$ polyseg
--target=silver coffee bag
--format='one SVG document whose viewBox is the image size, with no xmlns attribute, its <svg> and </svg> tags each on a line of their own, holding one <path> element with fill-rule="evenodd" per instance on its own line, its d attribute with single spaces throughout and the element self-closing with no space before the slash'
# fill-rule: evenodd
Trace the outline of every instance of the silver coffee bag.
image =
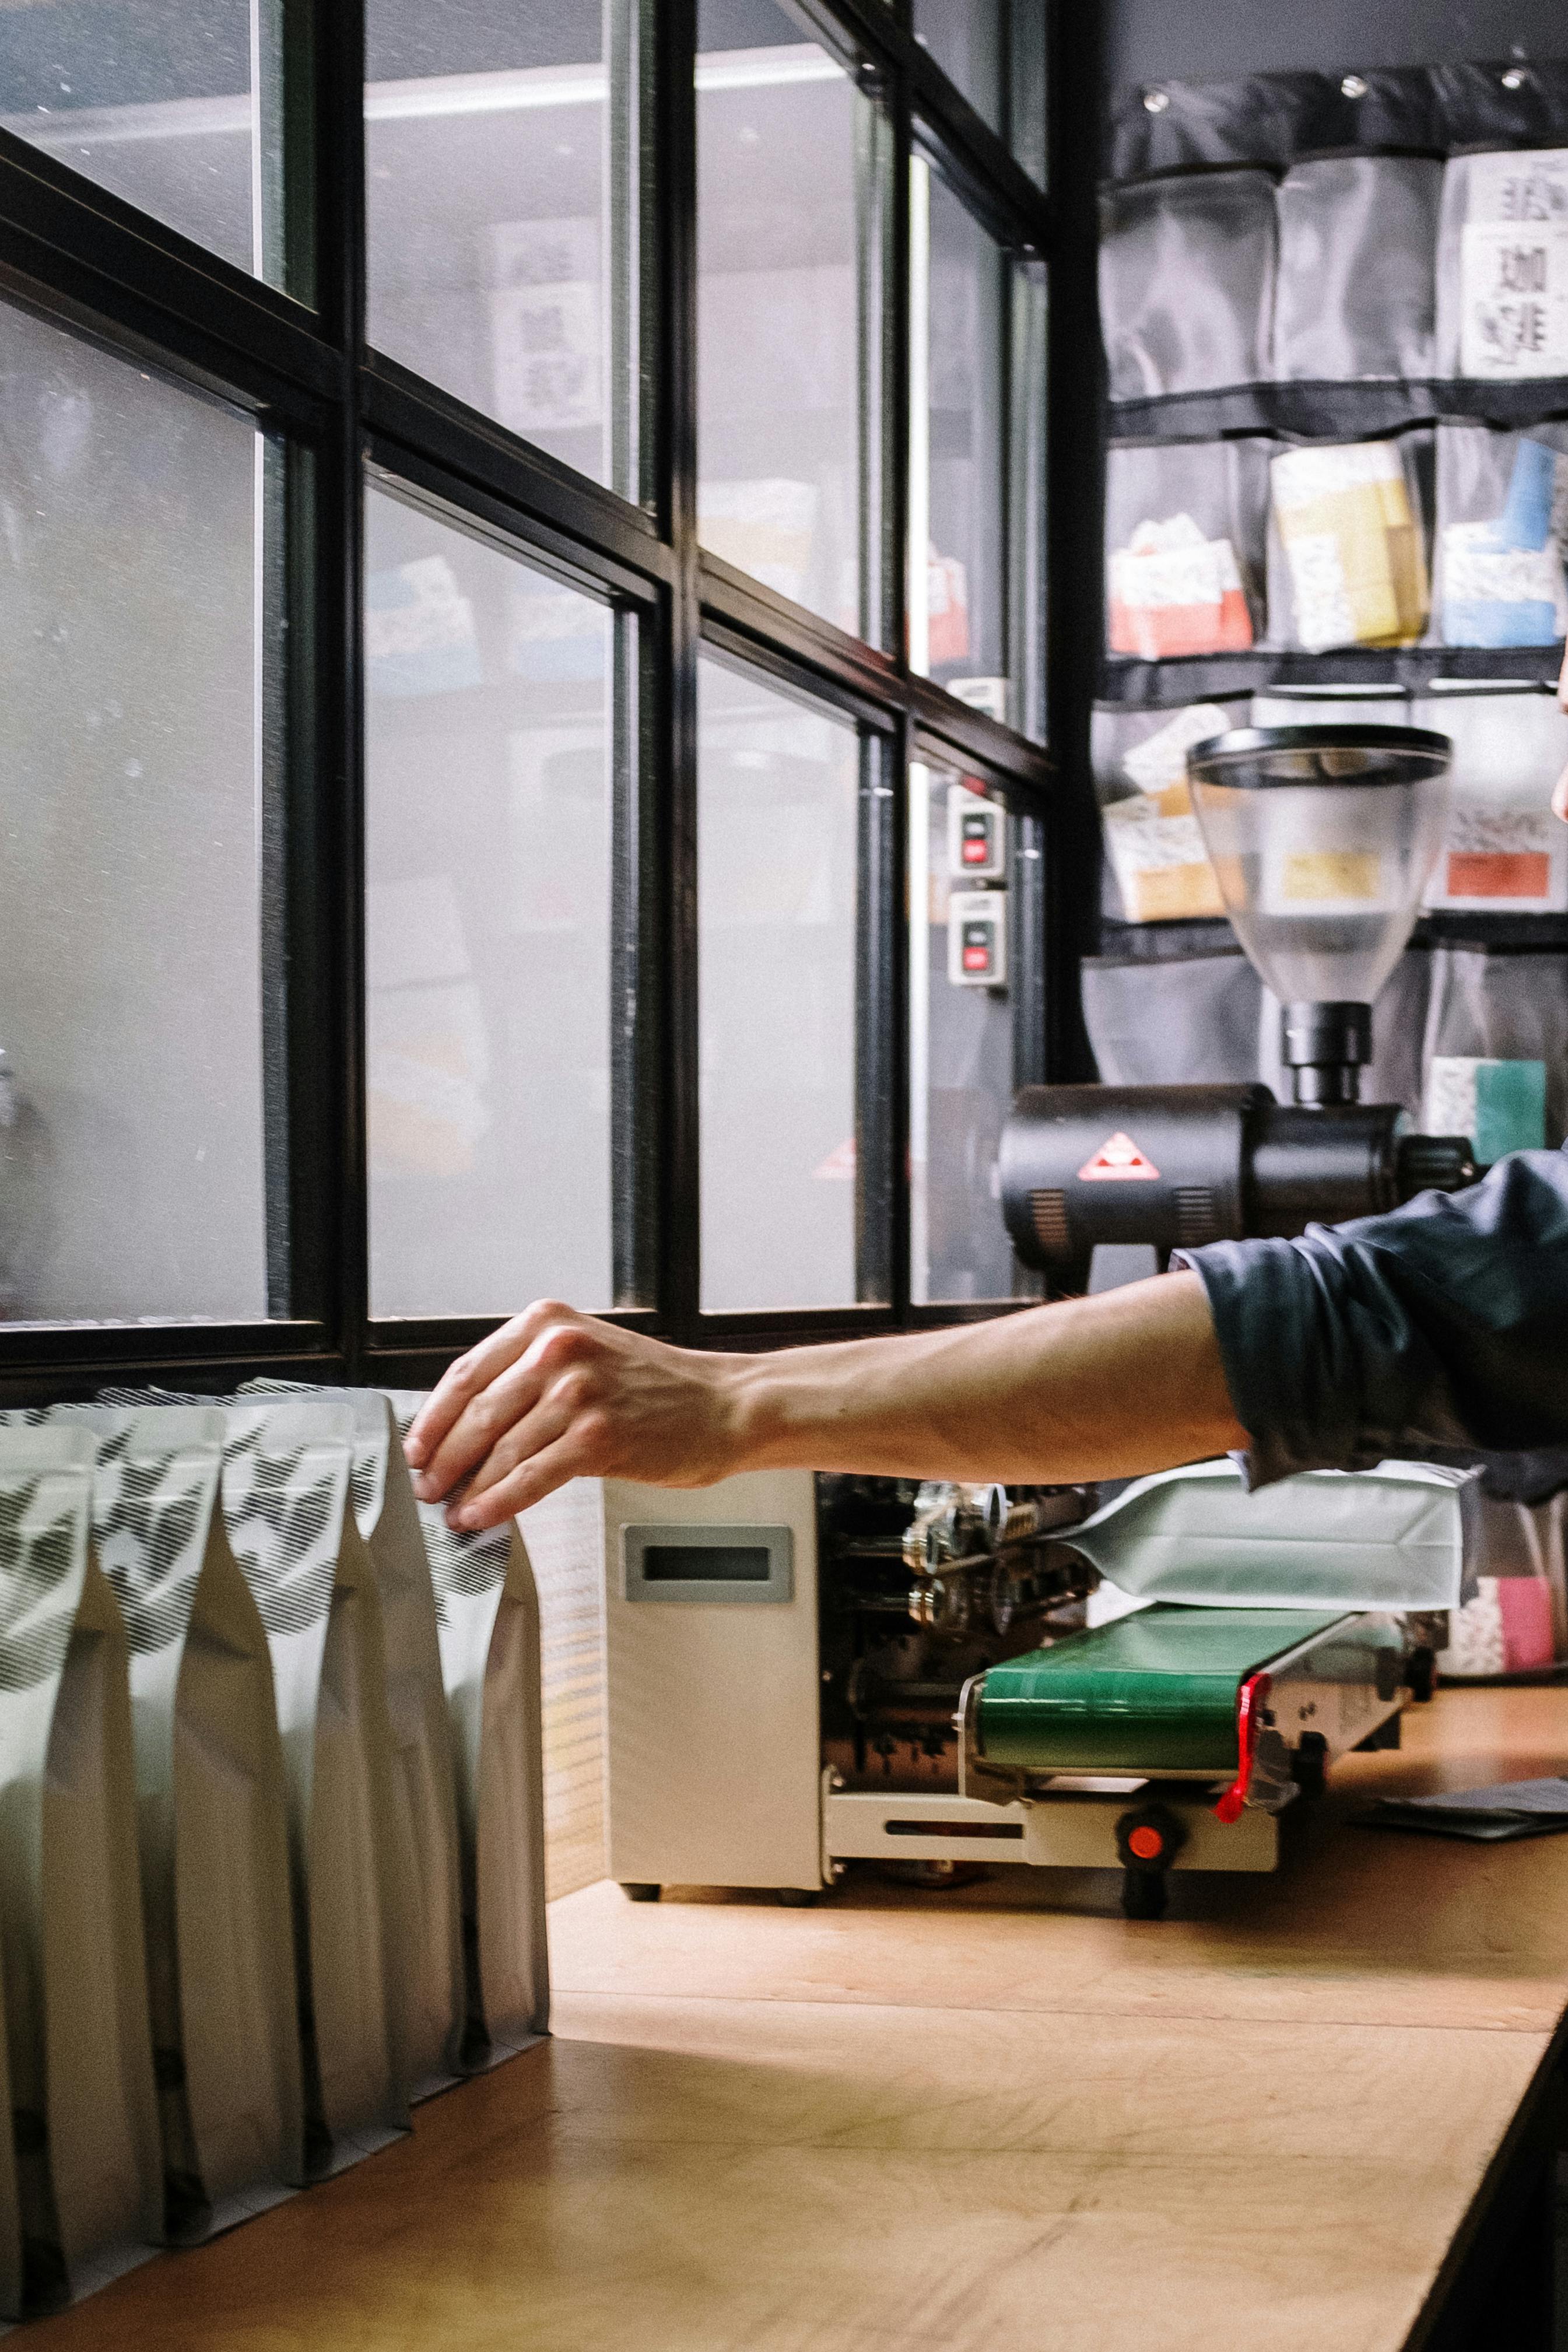
<svg viewBox="0 0 1568 2352">
<path fill-rule="evenodd" d="M 346 1407 L 353 1415 L 352 1503 L 355 1520 L 369 1556 L 383 1620 L 388 1700 L 399 1769 L 392 1788 L 410 1899 L 403 1918 L 397 1974 L 402 1995 L 403 2068 L 415 2100 L 451 2082 L 461 2063 L 465 2013 L 459 1845 L 452 1737 L 447 1715 L 434 1589 L 412 1484 L 389 1401 L 382 1391 L 364 1389 L 299 1390 L 289 1384 L 259 1381 L 247 1385 L 246 1395 L 306 1395 Z"/>
<path fill-rule="evenodd" d="M 119 1605 L 128 1645 L 148 1979 L 163 2155 L 166 2236 L 188 2243 L 278 2200 L 303 2174 L 303 2116 L 284 1768 L 269 1650 L 259 1613 L 227 1540 L 221 1501 L 225 1419 L 214 1407 L 123 1409 L 67 1405 L 0 1420 L 87 1429 L 97 1441 L 91 1519 L 99 1562 Z"/>
<path fill-rule="evenodd" d="M 376 1580 L 350 1502 L 356 1421 L 348 1404 L 291 1397 L 219 1399 L 225 1424 L 222 1498 L 228 1538 L 267 1632 L 285 1762 L 305 2122 L 304 2178 L 319 2179 L 371 2152 L 409 2126 L 400 1961 L 408 1904 L 407 1846 L 398 1812 L 396 1749 L 387 1696 L 386 1638 Z M 197 1402 L 152 1391 L 104 1390 L 103 1402 Z"/>
<path fill-rule="evenodd" d="M 163 2197 L 138 1867 L 132 1737 L 125 1633 L 113 1596 L 93 1557 L 90 1508 L 95 1442 L 85 1428 L 0 1430 L 0 1958 L 12 2139 L 0 2164 L 0 2310 L 11 2317 L 57 2305 L 135 2263 L 162 2234 Z"/>
<path fill-rule="evenodd" d="M 549 2027 L 549 1984 L 544 1908 L 544 1822 L 538 1603 L 532 1570 L 516 1521 L 480 1534 L 460 1533 L 448 1527 L 443 1507 L 418 1505 L 434 1591 L 442 1664 L 453 1733 L 462 1846 L 464 1943 L 469 1999 L 465 2063 L 478 2069 L 526 2045 Z M 400 1433 L 405 1433 L 423 1399 L 420 1392 L 392 1391 L 391 1398 Z"/>
</svg>

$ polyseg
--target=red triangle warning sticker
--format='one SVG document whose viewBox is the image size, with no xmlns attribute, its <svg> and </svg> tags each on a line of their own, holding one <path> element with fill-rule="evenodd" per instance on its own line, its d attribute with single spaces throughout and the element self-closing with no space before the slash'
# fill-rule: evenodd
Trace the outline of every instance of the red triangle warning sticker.
<svg viewBox="0 0 1568 2352">
<path fill-rule="evenodd" d="M 1125 1132 L 1114 1132 L 1078 1171 L 1079 1180 L 1086 1181 L 1159 1181 L 1160 1172 Z"/>
</svg>

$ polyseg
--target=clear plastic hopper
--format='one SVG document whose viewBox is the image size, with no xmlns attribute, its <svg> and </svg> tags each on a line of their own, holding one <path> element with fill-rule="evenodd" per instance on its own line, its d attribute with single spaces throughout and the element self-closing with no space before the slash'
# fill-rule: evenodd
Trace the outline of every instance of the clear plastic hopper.
<svg viewBox="0 0 1568 2352">
<path fill-rule="evenodd" d="M 1194 809 L 1232 925 L 1251 963 L 1282 1006 L 1283 1049 L 1298 1103 L 1317 1106 L 1357 1100 L 1360 1069 L 1371 1057 L 1371 1007 L 1408 940 L 1446 830 L 1451 746 L 1448 737 L 1416 729 L 1346 723 L 1235 730 L 1193 746 L 1186 759 Z"/>
</svg>

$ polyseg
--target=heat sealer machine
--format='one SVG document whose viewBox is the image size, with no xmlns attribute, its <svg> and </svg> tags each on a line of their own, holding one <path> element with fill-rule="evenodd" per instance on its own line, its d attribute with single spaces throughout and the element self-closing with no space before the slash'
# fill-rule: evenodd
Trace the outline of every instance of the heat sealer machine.
<svg viewBox="0 0 1568 2352">
<path fill-rule="evenodd" d="M 1397 1745 L 1403 1706 L 1429 1696 L 1447 1611 L 1461 1598 L 1468 1480 L 1426 1465 L 1395 1465 L 1359 1477 L 1314 1473 L 1249 1496 L 1228 1462 L 1139 1481 L 1096 1511 L 1085 1489 L 1024 1490 L 786 1474 L 751 1475 L 695 1494 L 609 1485 L 605 1487 L 610 1870 L 638 1900 L 671 1884 L 766 1887 L 800 1903 L 867 1861 L 939 1885 L 974 1864 L 1119 1868 L 1128 1916 L 1159 1916 L 1173 1871 L 1268 1872 L 1277 1864 L 1281 1814 L 1320 1791 L 1335 1761 L 1355 1747 Z"/>
</svg>

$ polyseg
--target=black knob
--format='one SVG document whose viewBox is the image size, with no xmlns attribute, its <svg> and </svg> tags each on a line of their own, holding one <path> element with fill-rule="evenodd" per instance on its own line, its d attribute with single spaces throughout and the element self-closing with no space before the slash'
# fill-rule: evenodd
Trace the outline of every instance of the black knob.
<svg viewBox="0 0 1568 2352">
<path fill-rule="evenodd" d="M 1464 1137 L 1433 1136 L 1411 1133 L 1399 1138 L 1396 1150 L 1396 1181 L 1400 1202 L 1409 1201 L 1428 1189 L 1452 1193 L 1476 1182 L 1479 1173 L 1469 1139 Z"/>
</svg>

